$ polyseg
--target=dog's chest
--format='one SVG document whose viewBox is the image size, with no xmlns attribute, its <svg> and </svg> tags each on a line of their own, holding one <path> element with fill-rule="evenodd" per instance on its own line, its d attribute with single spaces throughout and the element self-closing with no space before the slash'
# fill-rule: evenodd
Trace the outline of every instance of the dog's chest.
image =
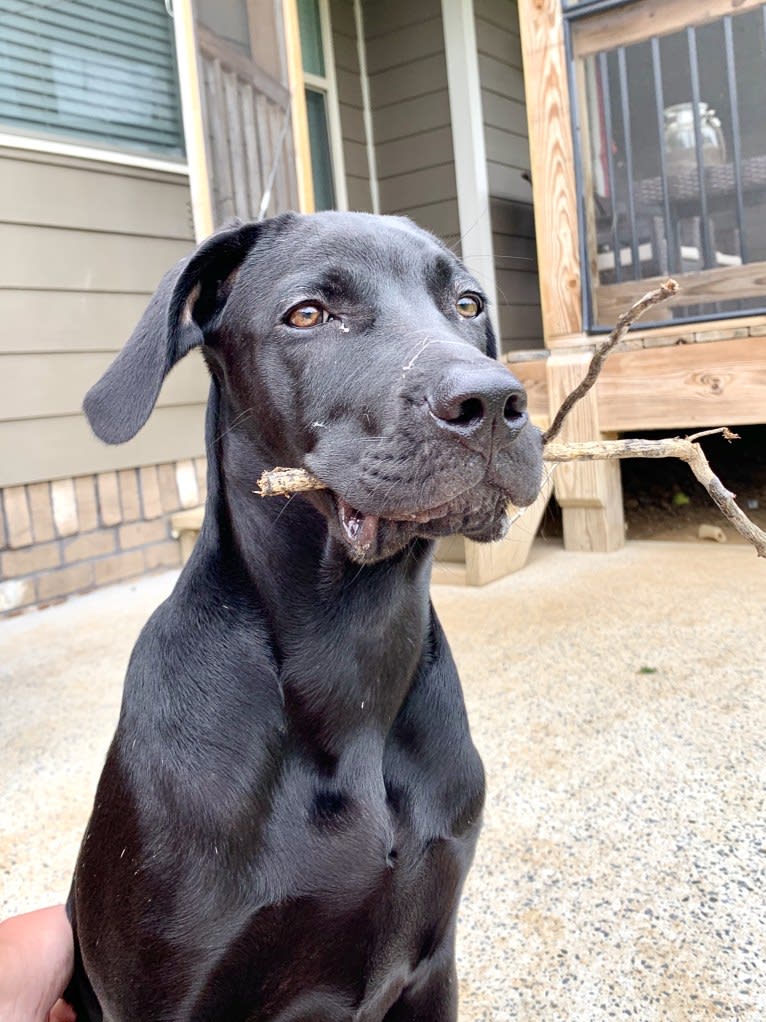
<svg viewBox="0 0 766 1022">
<path fill-rule="evenodd" d="M 303 990 L 320 990 L 330 979 L 334 1009 L 327 1008 L 327 1019 L 380 1020 L 418 969 L 422 970 L 450 934 L 462 884 L 474 851 L 480 812 L 478 789 L 457 794 L 447 813 L 440 804 L 442 793 L 437 778 L 431 786 L 423 775 L 416 780 L 417 798 L 407 796 L 382 762 L 378 782 L 361 772 L 355 781 L 318 783 L 314 772 L 297 763 L 286 768 L 284 785 L 269 825 L 259 872 L 267 877 L 273 901 L 252 917 L 250 945 L 263 948 L 264 970 L 250 957 L 246 974 L 259 977 L 253 999 L 279 1016 Z"/>
<path fill-rule="evenodd" d="M 384 742 L 374 729 L 360 729 L 348 739 L 341 755 L 333 764 L 321 742 L 310 746 L 302 733 L 297 748 L 286 751 L 271 798 L 271 809 L 264 828 L 259 867 L 274 873 L 269 882 L 288 897 L 306 895 L 325 898 L 336 907 L 342 903 L 352 909 L 373 894 L 394 898 L 421 885 L 435 858 L 442 862 L 446 848 L 461 848 L 479 824 L 484 792 L 482 765 L 467 733 L 432 734 L 430 728 L 409 726 L 405 740 L 393 728 Z"/>
<path fill-rule="evenodd" d="M 261 863 L 281 900 L 308 899 L 322 918 L 320 944 L 333 932 L 341 945 L 349 933 L 369 958 L 375 947 L 400 948 L 401 959 L 411 967 L 452 916 L 476 840 L 484 795 L 483 769 L 468 730 L 458 676 L 438 625 L 432 623 L 427 656 L 423 650 L 423 635 L 428 629 L 427 605 L 414 614 L 388 609 L 385 628 L 371 628 L 369 618 L 351 631 L 338 632 L 330 626 L 310 643 L 296 643 L 282 670 L 286 739 L 278 783 L 273 793 Z"/>
</svg>

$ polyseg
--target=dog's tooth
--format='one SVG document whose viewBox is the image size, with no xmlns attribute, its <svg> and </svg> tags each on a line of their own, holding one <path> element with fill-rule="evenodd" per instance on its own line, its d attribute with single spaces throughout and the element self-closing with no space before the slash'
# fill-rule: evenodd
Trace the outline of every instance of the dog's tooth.
<svg viewBox="0 0 766 1022">
<path fill-rule="evenodd" d="M 355 542 L 361 526 L 363 518 L 361 513 L 349 505 L 346 501 L 339 499 L 339 507 L 341 524 L 350 541 Z"/>
<path fill-rule="evenodd" d="M 367 515 L 349 505 L 346 501 L 339 497 L 338 502 L 339 516 L 342 527 L 350 543 L 361 553 L 366 553 L 374 544 L 377 538 L 379 518 L 373 515 Z"/>
<path fill-rule="evenodd" d="M 345 526 L 347 533 L 352 540 L 356 540 L 357 537 L 360 530 L 362 520 L 358 513 L 353 511 L 345 520 Z"/>
<path fill-rule="evenodd" d="M 377 516 L 369 515 L 364 515 L 361 519 L 358 538 L 358 544 L 365 550 L 370 549 L 377 538 L 379 519 Z"/>
</svg>

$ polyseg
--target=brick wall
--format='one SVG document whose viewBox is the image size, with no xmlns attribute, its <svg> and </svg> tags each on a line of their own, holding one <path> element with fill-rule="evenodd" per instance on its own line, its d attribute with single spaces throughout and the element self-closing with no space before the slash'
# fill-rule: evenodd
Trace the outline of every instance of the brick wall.
<svg viewBox="0 0 766 1022">
<path fill-rule="evenodd" d="M 80 593 L 153 570 L 180 565 L 179 543 L 170 535 L 170 514 L 203 503 L 205 498 L 205 460 L 199 459 L 6 488 L 0 491 L 0 618 L 33 606 L 42 607 L 74 593 Z"/>
</svg>

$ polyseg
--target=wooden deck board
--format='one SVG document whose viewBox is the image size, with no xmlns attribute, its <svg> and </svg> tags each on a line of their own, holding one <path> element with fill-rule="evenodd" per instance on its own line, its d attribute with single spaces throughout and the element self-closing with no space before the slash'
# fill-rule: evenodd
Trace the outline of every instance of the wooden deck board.
<svg viewBox="0 0 766 1022">
<path fill-rule="evenodd" d="M 704 426 L 752 424 L 766 422 L 766 336 L 750 336 L 699 344 L 688 344 L 613 353 L 607 360 L 596 388 L 601 430 L 613 432 L 694 428 Z M 545 360 L 518 362 L 506 362 L 528 390 L 530 416 L 540 426 L 547 421 L 548 386 Z"/>
</svg>

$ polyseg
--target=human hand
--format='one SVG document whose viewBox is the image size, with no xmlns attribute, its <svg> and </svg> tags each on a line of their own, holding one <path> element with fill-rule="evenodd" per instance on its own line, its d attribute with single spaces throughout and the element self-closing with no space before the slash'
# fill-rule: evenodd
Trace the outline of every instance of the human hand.
<svg viewBox="0 0 766 1022">
<path fill-rule="evenodd" d="M 73 966 L 74 952 L 72 931 L 63 904 L 9 918 L 0 924 L 0 1021 L 5 1022 L 75 1022 L 75 1011 L 60 998 L 71 977 Z"/>
</svg>

